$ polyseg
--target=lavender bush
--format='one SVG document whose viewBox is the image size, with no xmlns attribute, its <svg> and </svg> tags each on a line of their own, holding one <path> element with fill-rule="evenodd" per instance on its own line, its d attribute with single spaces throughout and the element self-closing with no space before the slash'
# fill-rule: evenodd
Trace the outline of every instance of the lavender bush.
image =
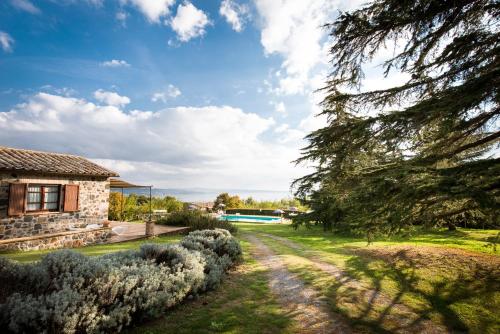
<svg viewBox="0 0 500 334">
<path fill-rule="evenodd" d="M 69 250 L 58 251 L 47 255 L 41 261 L 31 264 L 21 264 L 0 257 L 0 327 L 3 331 L 15 333 L 35 332 L 40 333 L 87 333 L 118 332 L 131 323 L 158 316 L 190 295 L 194 295 L 218 286 L 227 270 L 241 258 L 241 249 L 238 243 L 227 230 L 193 231 L 177 245 L 143 245 L 139 251 L 126 251 L 98 257 L 88 257 Z"/>
</svg>

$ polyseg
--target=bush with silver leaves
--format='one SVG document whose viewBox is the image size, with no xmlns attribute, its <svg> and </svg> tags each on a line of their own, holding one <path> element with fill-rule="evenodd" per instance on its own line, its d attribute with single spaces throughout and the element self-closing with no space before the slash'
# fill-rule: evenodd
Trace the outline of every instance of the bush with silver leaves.
<svg viewBox="0 0 500 334">
<path fill-rule="evenodd" d="M 216 229 L 214 230 L 201 230 L 192 232 L 180 242 L 184 248 L 194 251 L 201 252 L 206 260 L 204 269 L 205 279 L 200 289 L 202 291 L 216 288 L 219 284 L 224 274 L 230 266 L 241 259 L 242 253 L 240 245 L 231 235 L 226 229 Z"/>
<path fill-rule="evenodd" d="M 187 297 L 218 286 L 226 271 L 241 258 L 241 251 L 238 242 L 225 230 L 221 231 L 193 231 L 177 245 L 143 245 L 139 251 L 128 251 L 110 254 L 99 257 L 88 257 L 69 250 L 57 251 L 47 255 L 41 261 L 31 264 L 20 264 L 0 257 L 0 327 L 6 332 L 22 333 L 27 332 L 50 333 L 89 333 L 118 332 L 131 323 L 158 316 Z"/>
</svg>

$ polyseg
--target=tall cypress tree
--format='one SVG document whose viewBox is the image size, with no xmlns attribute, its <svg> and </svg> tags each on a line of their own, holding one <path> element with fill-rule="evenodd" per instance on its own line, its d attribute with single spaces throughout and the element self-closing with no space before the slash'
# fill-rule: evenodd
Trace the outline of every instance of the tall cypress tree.
<svg viewBox="0 0 500 334">
<path fill-rule="evenodd" d="M 330 50 L 333 69 L 324 89 L 327 95 L 323 103 L 323 114 L 328 115 L 328 125 L 307 135 L 308 144 L 298 162 L 313 161 L 317 166 L 314 172 L 295 181 L 297 196 L 307 202 L 314 211 L 304 219 L 323 223 L 326 228 L 336 226 L 366 231 L 390 233 L 413 224 L 441 225 L 446 224 L 450 227 L 461 221 L 499 224 L 500 214 L 500 166 L 499 149 L 500 127 L 499 89 L 500 85 L 500 2 L 491 0 L 377 0 L 356 11 L 341 14 L 334 23 L 327 25 L 333 42 Z M 363 66 L 371 62 L 377 53 L 393 43 L 399 45 L 393 57 L 383 62 L 384 76 L 394 73 L 405 73 L 409 78 L 404 84 L 374 91 L 362 91 Z"/>
</svg>

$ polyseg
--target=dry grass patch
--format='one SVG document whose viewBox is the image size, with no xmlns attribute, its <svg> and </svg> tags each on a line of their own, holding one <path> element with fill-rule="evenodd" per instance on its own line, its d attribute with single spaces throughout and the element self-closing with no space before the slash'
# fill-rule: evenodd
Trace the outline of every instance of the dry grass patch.
<svg viewBox="0 0 500 334">
<path fill-rule="evenodd" d="M 445 271 L 450 271 L 456 273 L 464 270 L 473 272 L 480 275 L 478 279 L 494 276 L 500 277 L 500 256 L 474 252 L 461 249 L 451 249 L 439 247 L 425 246 L 414 246 L 402 245 L 400 246 L 393 246 L 362 248 L 351 249 L 354 254 L 375 259 L 381 259 L 394 265 L 402 262 L 415 268 L 427 268 L 431 267 Z"/>
</svg>

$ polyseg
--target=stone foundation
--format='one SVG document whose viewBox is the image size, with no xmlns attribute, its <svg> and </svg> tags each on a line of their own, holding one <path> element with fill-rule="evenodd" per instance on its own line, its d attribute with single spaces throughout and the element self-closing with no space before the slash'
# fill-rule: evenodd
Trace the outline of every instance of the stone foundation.
<svg viewBox="0 0 500 334">
<path fill-rule="evenodd" d="M 111 228 L 101 228 L 97 229 L 63 232 L 53 234 L 29 237 L 10 239 L 4 240 L 0 240 L 0 250 L 19 250 L 24 251 L 49 249 L 68 248 L 80 247 L 95 244 L 101 244 L 106 242 L 111 236 Z"/>
</svg>

